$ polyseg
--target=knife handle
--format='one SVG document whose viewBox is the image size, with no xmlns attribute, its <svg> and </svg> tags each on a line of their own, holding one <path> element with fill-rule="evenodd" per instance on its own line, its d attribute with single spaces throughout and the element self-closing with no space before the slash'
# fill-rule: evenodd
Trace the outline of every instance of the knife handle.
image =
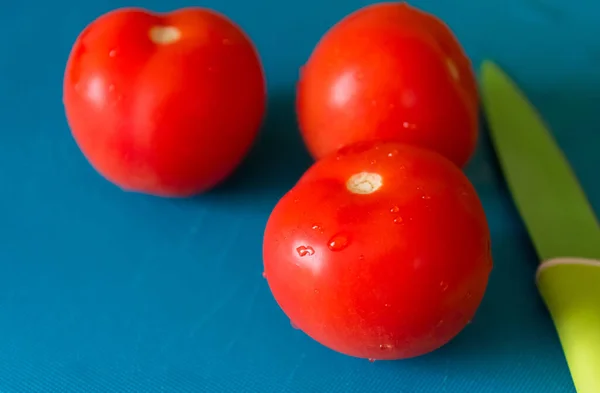
<svg viewBox="0 0 600 393">
<path fill-rule="evenodd" d="M 538 289 L 549 311 L 559 336 L 577 393 L 600 393 L 600 260 L 580 258 L 556 258 L 545 261 L 539 266 L 536 277 Z"/>
</svg>

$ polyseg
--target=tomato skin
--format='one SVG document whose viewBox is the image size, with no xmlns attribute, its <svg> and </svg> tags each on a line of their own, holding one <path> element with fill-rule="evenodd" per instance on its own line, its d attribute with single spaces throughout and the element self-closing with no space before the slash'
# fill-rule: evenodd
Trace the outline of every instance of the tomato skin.
<svg viewBox="0 0 600 393">
<path fill-rule="evenodd" d="M 445 156 L 462 168 L 475 151 L 478 133 L 478 96 L 476 80 L 470 61 L 450 29 L 438 18 L 403 3 L 392 2 L 374 4 L 358 10 L 341 20 L 322 37 L 301 72 L 297 88 L 297 109 L 299 125 L 305 142 L 312 156 L 317 159 L 355 142 L 378 139 L 403 142 L 429 148 Z"/>
<path fill-rule="evenodd" d="M 263 253 L 265 276 L 276 301 L 295 326 L 320 343 L 336 351 L 355 357 L 385 360 L 415 357 L 432 351 L 444 345 L 459 333 L 473 317 L 484 295 L 493 263 L 490 248 L 490 234 L 483 208 L 472 185 L 459 168 L 438 154 L 421 148 L 397 143 L 366 142 L 348 146 L 339 153 L 327 156 L 312 166 L 293 188 L 278 203 L 270 215 L 264 234 Z M 346 186 L 347 178 L 362 171 L 382 175 L 382 187 L 370 194 L 351 193 Z"/>
<path fill-rule="evenodd" d="M 97 171 L 107 179 L 126 190 L 168 197 L 185 197 L 208 190 L 226 178 L 237 167 L 253 144 L 262 123 L 266 106 L 266 82 L 260 59 L 251 41 L 240 28 L 224 16 L 212 10 L 200 8 L 187 8 L 160 15 L 137 7 L 113 10 L 93 21 L 78 37 L 69 56 L 64 76 L 63 95 L 66 116 L 74 138 L 82 152 Z M 175 27 L 181 36 L 175 42 L 158 43 L 150 38 L 150 29 L 157 27 Z"/>
</svg>

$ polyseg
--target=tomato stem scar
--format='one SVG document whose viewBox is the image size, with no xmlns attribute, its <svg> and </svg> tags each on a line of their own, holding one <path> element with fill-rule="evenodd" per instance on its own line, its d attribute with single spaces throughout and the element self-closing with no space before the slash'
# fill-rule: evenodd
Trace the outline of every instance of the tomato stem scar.
<svg viewBox="0 0 600 393">
<path fill-rule="evenodd" d="M 382 176 L 377 173 L 367 172 L 361 172 L 351 176 L 346 183 L 346 186 L 349 191 L 356 194 L 369 194 L 373 193 L 379 189 L 383 184 L 383 180 Z"/>
<path fill-rule="evenodd" d="M 156 44 L 161 44 L 163 45 L 170 44 L 179 40 L 181 36 L 181 32 L 178 28 L 171 26 L 153 26 L 149 31 L 149 36 L 151 40 Z"/>
</svg>

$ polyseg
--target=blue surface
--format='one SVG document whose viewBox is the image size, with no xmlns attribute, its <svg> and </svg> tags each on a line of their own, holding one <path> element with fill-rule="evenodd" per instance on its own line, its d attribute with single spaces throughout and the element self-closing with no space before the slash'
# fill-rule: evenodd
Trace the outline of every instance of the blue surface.
<svg viewBox="0 0 600 393">
<path fill-rule="evenodd" d="M 532 282 L 537 260 L 502 180 L 486 135 L 467 171 L 484 202 L 493 235 L 495 266 L 487 295 L 475 320 L 455 341 L 433 354 L 408 361 L 371 363 L 338 355 L 291 328 L 262 278 L 261 245 L 263 228 L 271 208 L 310 163 L 299 139 L 293 113 L 293 90 L 298 70 L 323 32 L 339 18 L 368 2 L 351 0 L 293 2 L 279 1 L 206 0 L 203 4 L 228 14 L 251 35 L 261 53 L 268 74 L 270 101 L 268 120 L 256 148 L 233 178 L 213 193 L 190 200 L 166 200 L 121 192 L 98 176 L 85 161 L 68 132 L 61 101 L 62 74 L 70 46 L 83 27 L 101 13 L 124 5 L 138 5 L 162 11 L 193 4 L 183 0 L 124 3 L 115 0 L 63 1 L 22 1 L 3 3 L 0 15 L 5 36 L 0 42 L 0 182 L 3 188 L 0 197 L 0 392 L 273 392 L 516 393 L 525 392 L 574 393 L 555 331 Z M 599 157 L 600 128 L 597 116 L 600 106 L 600 27 L 596 20 L 600 7 L 591 0 L 565 2 L 560 0 L 460 0 L 449 2 L 429 0 L 412 3 L 443 18 L 454 30 L 477 66 L 485 56 L 497 60 L 518 81 L 548 121 L 572 163 L 596 211 L 600 211 Z"/>
</svg>

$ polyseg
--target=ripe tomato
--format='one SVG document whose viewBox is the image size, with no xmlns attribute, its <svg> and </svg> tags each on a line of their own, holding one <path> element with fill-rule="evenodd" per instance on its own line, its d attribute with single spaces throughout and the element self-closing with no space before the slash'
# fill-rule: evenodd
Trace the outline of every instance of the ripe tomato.
<svg viewBox="0 0 600 393">
<path fill-rule="evenodd" d="M 327 156 L 312 166 L 294 187 L 277 204 L 268 221 L 264 236 L 263 252 L 265 275 L 275 299 L 294 325 L 325 346 L 351 356 L 374 359 L 397 359 L 418 356 L 434 350 L 455 337 L 473 317 L 483 297 L 492 267 L 489 230 L 482 206 L 472 185 L 459 168 L 437 153 L 405 144 L 364 142 L 346 147 L 337 154 Z"/>
<path fill-rule="evenodd" d="M 162 196 L 187 196 L 207 190 L 225 178 L 237 167 L 252 145 L 263 120 L 266 104 L 266 83 L 260 59 L 251 41 L 242 30 L 226 17 L 211 10 L 199 8 L 182 9 L 166 14 L 157 14 L 143 9 L 127 8 L 110 12 L 93 21 L 78 37 L 69 56 L 64 78 L 64 105 L 73 136 L 83 153 L 94 167 L 106 178 L 124 189 Z"/>
<path fill-rule="evenodd" d="M 346 145 L 360 141 L 377 139 L 404 142 L 429 148 L 445 156 L 459 166 L 465 165 L 475 150 L 478 131 L 478 96 L 475 76 L 469 60 L 451 30 L 438 18 L 403 3 L 379 3 L 356 11 L 340 21 L 323 36 L 303 68 L 297 87 L 297 108 L 299 123 L 304 140 L 313 157 L 320 158 Z"/>
</svg>

